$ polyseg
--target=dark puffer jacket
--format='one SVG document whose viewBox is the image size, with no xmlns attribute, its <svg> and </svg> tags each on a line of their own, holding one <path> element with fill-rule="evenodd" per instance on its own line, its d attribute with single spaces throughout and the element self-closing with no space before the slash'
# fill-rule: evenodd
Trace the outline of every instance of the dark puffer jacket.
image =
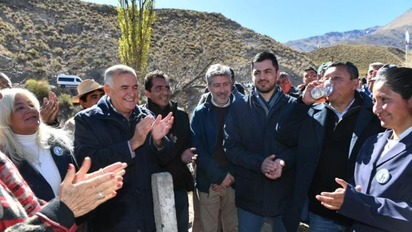
<svg viewBox="0 0 412 232">
<path fill-rule="evenodd" d="M 161 171 L 160 165 L 165 165 L 172 161 L 174 157 L 174 145 L 168 138 L 163 139 L 164 148 L 158 151 L 151 141 L 151 133 L 148 134 L 145 144 L 134 150 L 135 154 L 135 158 L 132 158 L 128 142 L 134 134 L 136 125 L 146 116 L 152 113 L 151 112 L 138 106 L 132 111 L 129 121 L 122 115 L 114 110 L 109 101 L 107 95 L 101 98 L 96 106 L 83 111 L 76 115 L 75 120 L 76 127 L 75 132 L 75 153 L 80 164 L 86 156 L 91 157 L 92 163 L 91 172 L 118 161 L 125 162 L 128 164 L 124 178 L 124 185 L 118 192 L 117 196 L 97 208 L 93 220 L 92 224 L 94 231 L 104 232 L 105 231 L 140 231 L 144 232 L 149 231 L 154 231 L 155 227 L 151 183 L 151 174 Z"/>
</svg>

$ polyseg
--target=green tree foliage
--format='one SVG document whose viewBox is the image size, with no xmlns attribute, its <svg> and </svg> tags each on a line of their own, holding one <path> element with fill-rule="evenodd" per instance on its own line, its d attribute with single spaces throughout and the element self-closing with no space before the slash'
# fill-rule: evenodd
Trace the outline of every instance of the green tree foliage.
<svg viewBox="0 0 412 232">
<path fill-rule="evenodd" d="M 48 82 L 46 79 L 38 80 L 32 79 L 28 79 L 25 83 L 26 89 L 30 91 L 35 94 L 35 95 L 42 105 L 43 99 L 44 97 L 48 97 L 50 89 L 49 86 Z"/>
<path fill-rule="evenodd" d="M 120 6 L 117 8 L 118 14 L 119 25 L 122 32 L 122 36 L 119 40 L 119 46 L 118 48 L 119 56 L 122 62 L 136 70 L 139 82 L 140 82 L 143 76 L 142 72 L 147 64 L 148 53 L 150 44 L 150 39 L 152 31 L 152 26 L 155 19 L 154 6 L 154 0 L 119 0 Z"/>
</svg>

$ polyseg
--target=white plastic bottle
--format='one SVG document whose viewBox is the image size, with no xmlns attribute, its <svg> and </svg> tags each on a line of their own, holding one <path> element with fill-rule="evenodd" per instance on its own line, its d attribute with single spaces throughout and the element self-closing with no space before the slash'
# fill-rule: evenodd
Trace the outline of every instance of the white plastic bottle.
<svg viewBox="0 0 412 232">
<path fill-rule="evenodd" d="M 333 87 L 330 81 L 328 80 L 327 80 L 322 84 L 317 86 L 311 90 L 311 94 L 312 98 L 316 100 L 328 95 L 333 91 Z"/>
</svg>

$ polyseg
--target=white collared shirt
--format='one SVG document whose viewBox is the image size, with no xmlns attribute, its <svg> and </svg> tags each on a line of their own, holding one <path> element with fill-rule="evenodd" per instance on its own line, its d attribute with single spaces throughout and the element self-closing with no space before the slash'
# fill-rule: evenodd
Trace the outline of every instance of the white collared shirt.
<svg viewBox="0 0 412 232">
<path fill-rule="evenodd" d="M 355 97 L 350 103 L 342 112 L 341 114 L 338 110 L 336 110 L 329 102 L 328 104 L 330 108 L 335 113 L 339 119 L 339 122 L 347 112 L 352 105 L 355 101 Z"/>
</svg>

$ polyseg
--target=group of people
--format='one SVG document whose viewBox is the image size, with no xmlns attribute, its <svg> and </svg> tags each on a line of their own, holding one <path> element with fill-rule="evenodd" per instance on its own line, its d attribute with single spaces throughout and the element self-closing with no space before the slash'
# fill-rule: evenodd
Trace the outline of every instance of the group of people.
<svg viewBox="0 0 412 232">
<path fill-rule="evenodd" d="M 173 101 L 168 76 L 159 70 L 146 75 L 144 82 L 146 105 L 138 106 L 139 87 L 135 71 L 126 65 L 115 65 L 105 70 L 103 86 L 92 80 L 83 80 L 72 102 L 81 104 L 83 109 L 62 128 L 53 127 L 54 117 L 44 120 L 41 110 L 47 106 L 54 116 L 57 100 L 52 96 L 44 100 L 43 107 L 32 93 L 4 82 L 0 102 L 0 173 L 0 197 L 4 213 L 1 219 L 0 228 L 11 230 L 35 225 L 40 230 L 74 231 L 77 223 L 82 231 L 155 231 L 155 225 L 151 185 L 151 174 L 166 171 L 172 174 L 178 231 L 187 231 L 189 226 L 189 201 L 187 193 L 194 190 L 198 207 L 195 213 L 200 222 L 200 230 L 204 232 L 227 231 L 258 232 L 268 219 L 274 231 L 297 231 L 300 221 L 308 222 L 311 231 L 409 231 L 412 224 L 412 183 L 410 179 L 412 165 L 412 69 L 376 63 L 370 66 L 367 85 L 359 89 L 359 71 L 351 62 L 327 62 L 317 69 L 310 67 L 304 70 L 303 84 L 294 89 L 287 73 L 281 72 L 276 56 L 270 52 L 260 52 L 251 61 L 253 87 L 252 93 L 241 94 L 235 86 L 234 72 L 230 67 L 220 64 L 211 65 L 206 72 L 207 92 L 190 116 Z M 325 81 L 329 81 L 334 88 L 319 102 L 311 96 L 311 92 Z M 188 167 L 191 162 L 195 164 L 195 182 Z"/>
</svg>

